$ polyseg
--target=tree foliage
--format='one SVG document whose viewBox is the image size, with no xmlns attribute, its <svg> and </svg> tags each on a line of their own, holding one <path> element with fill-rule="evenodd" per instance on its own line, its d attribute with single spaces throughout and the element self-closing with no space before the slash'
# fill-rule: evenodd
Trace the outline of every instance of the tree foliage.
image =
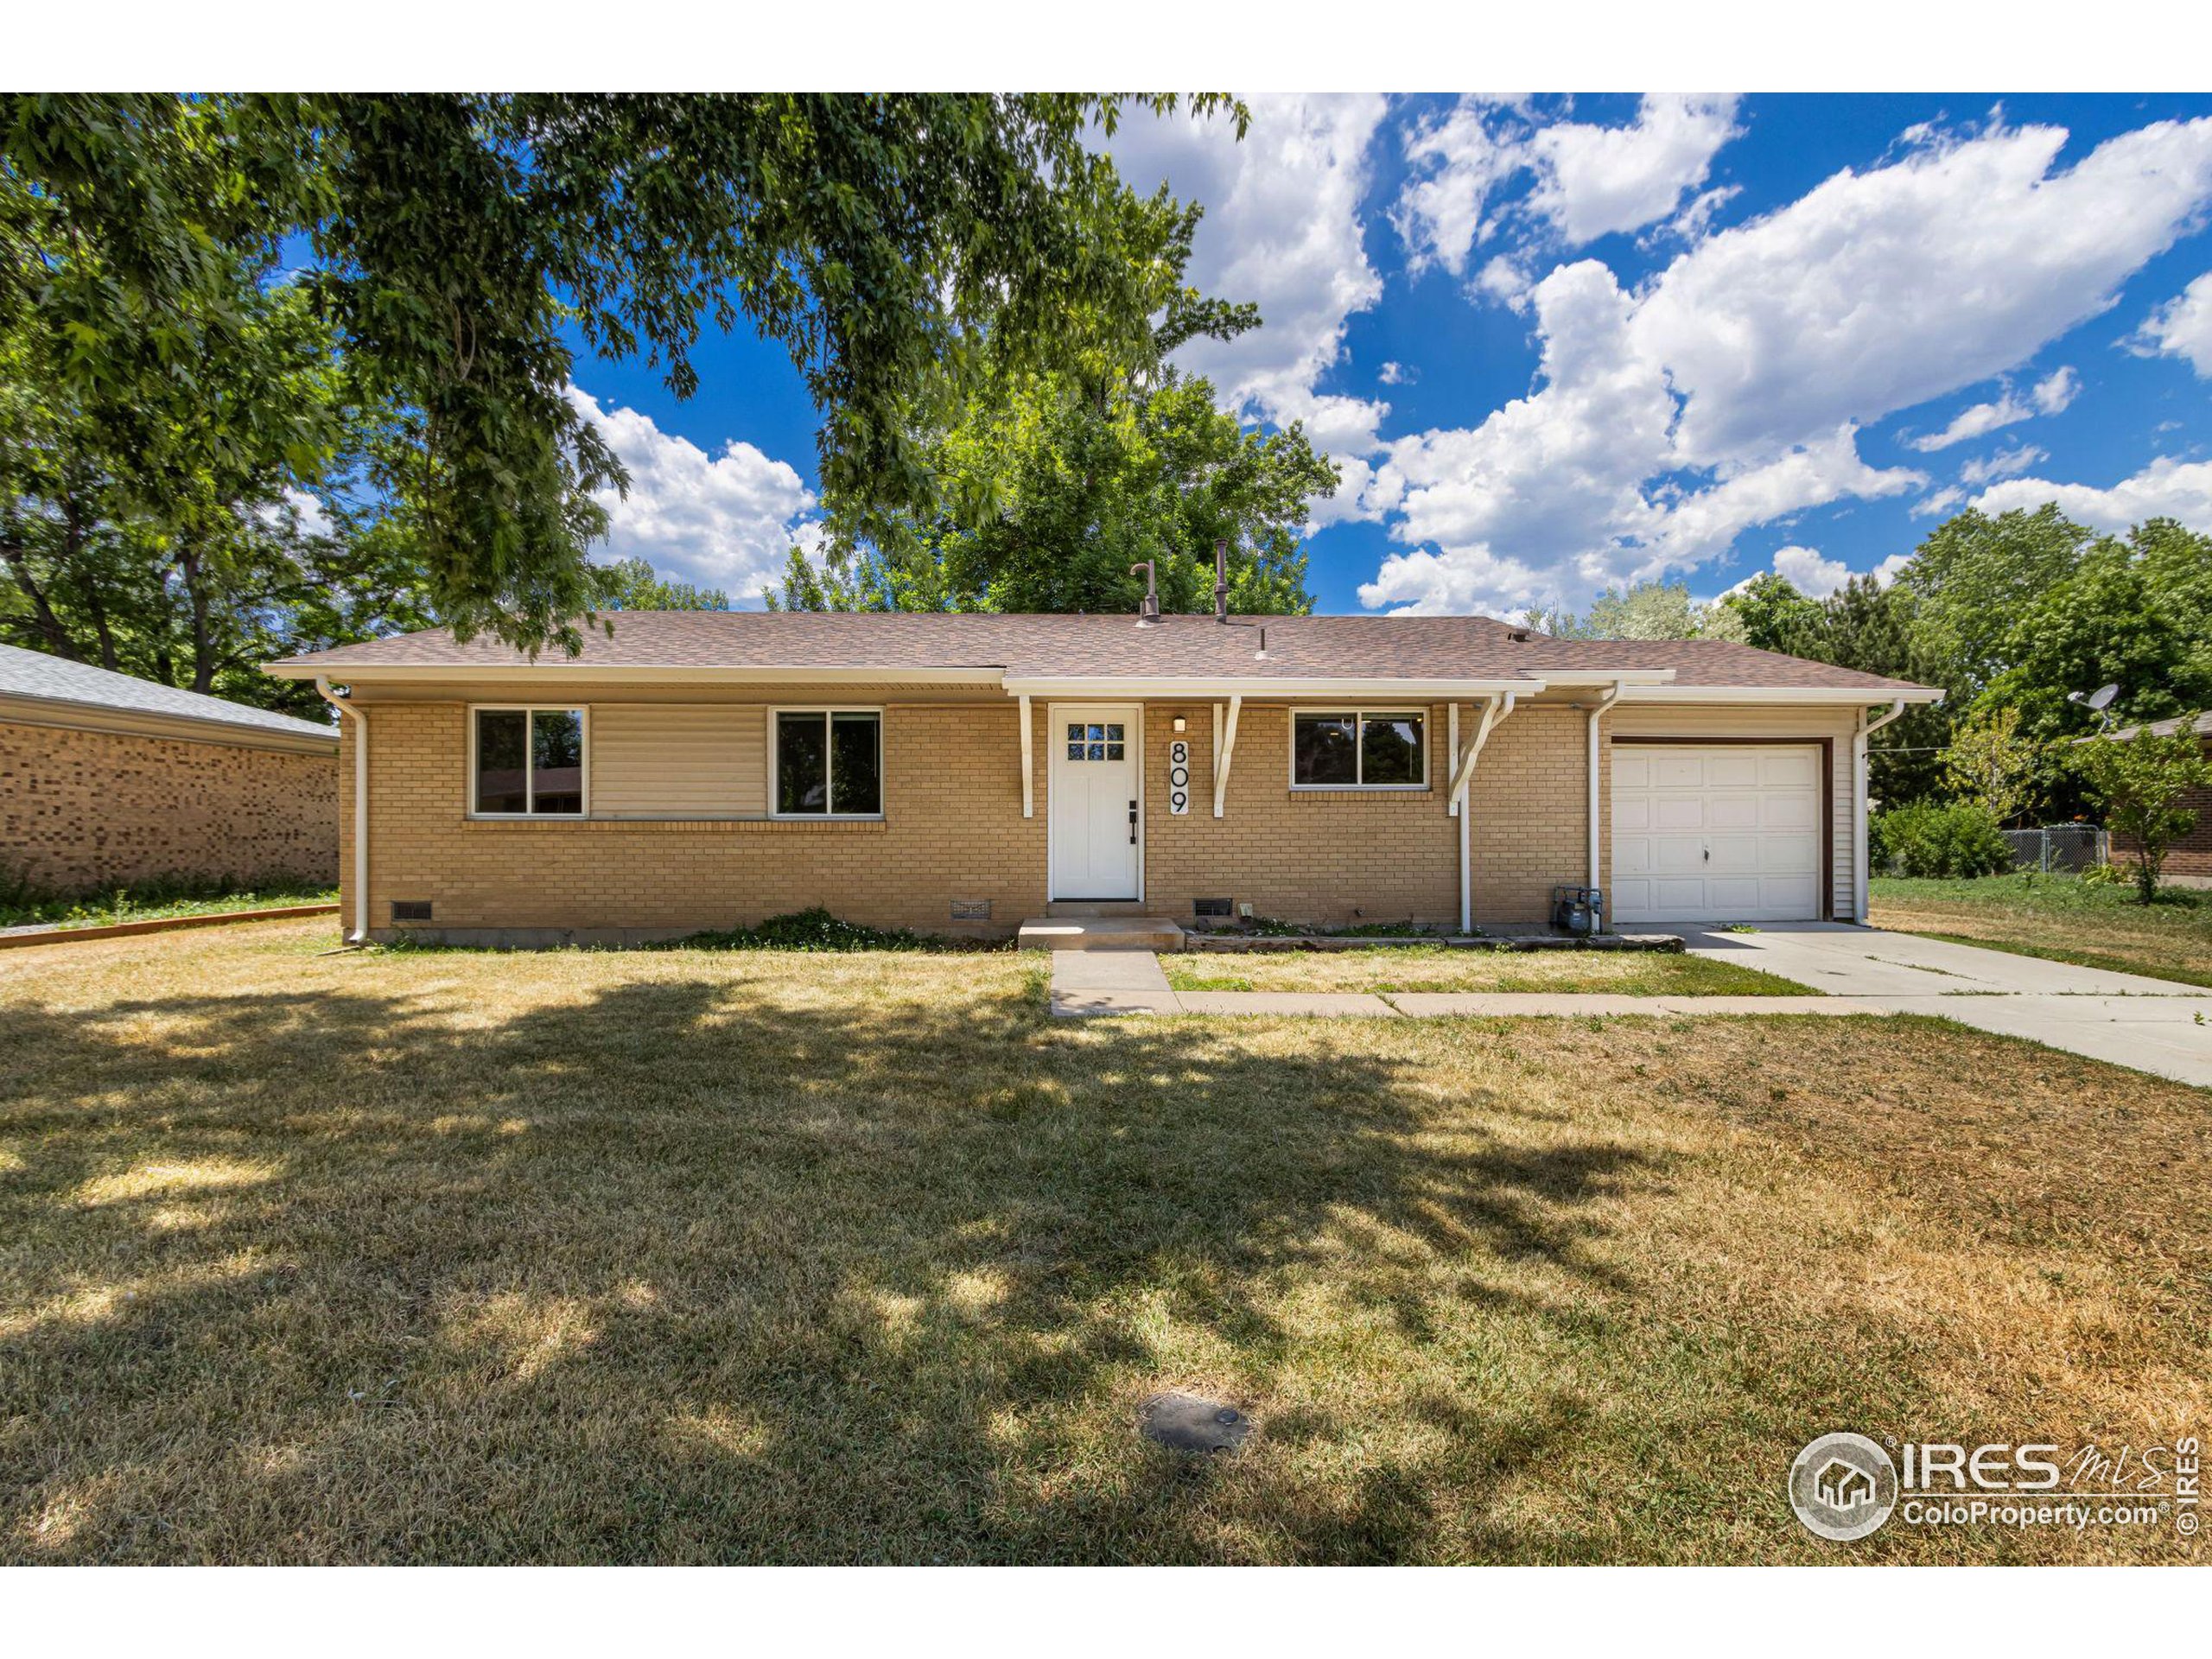
<svg viewBox="0 0 2212 1659">
<path fill-rule="evenodd" d="M 2193 829 L 2199 814 L 2187 801 L 2191 793 L 2212 787 L 2212 763 L 2204 756 L 2201 739 L 2186 720 L 2176 732 L 2162 736 L 2144 728 L 2129 737 L 2083 741 L 2075 749 L 2075 765 L 2093 799 L 2103 809 L 2108 830 L 2132 841 L 2138 896 L 2145 905 L 2155 900 L 2166 856 L 2173 842 Z"/>
<path fill-rule="evenodd" d="M 1980 806 L 1999 825 L 2006 824 L 2026 811 L 2039 796 L 2045 764 L 2044 747 L 2020 734 L 2020 711 L 2016 707 L 2001 707 L 1979 713 L 1954 727 L 1943 760 L 1946 779 L 1956 797 Z"/>
<path fill-rule="evenodd" d="M 584 553 L 607 525 L 594 493 L 627 482 L 613 454 L 568 397 L 574 335 L 597 353 L 646 356 L 680 397 L 697 383 L 690 353 L 702 327 L 747 323 L 786 348 L 821 410 L 824 494 L 887 512 L 913 508 L 933 493 L 911 416 L 915 386 L 965 362 L 979 339 L 1010 367 L 1057 365 L 1076 313 L 1102 342 L 1148 329 L 1152 274 L 1130 264 L 1114 226 L 1133 199 L 1086 135 L 1113 125 L 1129 100 L 1064 95 L 433 96 L 9 95 L 0 99 L 0 334 L 37 322 L 58 342 L 50 365 L 73 416 L 95 424 L 131 496 L 157 522 L 186 517 L 191 461 L 235 442 L 240 466 L 280 453 L 293 485 L 314 480 L 331 448 L 324 428 L 283 430 L 284 405 L 226 397 L 219 383 L 235 346 L 262 321 L 241 270 L 265 270 L 288 238 L 307 238 L 315 260 L 296 282 L 305 309 L 344 366 L 354 406 L 378 411 L 388 441 L 363 451 L 364 482 L 408 527 L 436 609 L 463 636 L 484 630 L 524 647 L 575 643 L 596 590 Z"/>
<path fill-rule="evenodd" d="M 728 595 L 721 590 L 663 578 L 645 558 L 633 556 L 594 566 L 594 609 L 610 611 L 668 610 L 724 612 L 733 608 Z"/>
<path fill-rule="evenodd" d="M 1200 210 L 1178 205 L 1164 193 L 1125 201 L 1111 222 L 1127 265 L 1148 274 L 1142 301 L 1154 321 L 1133 333 L 1094 303 L 1073 305 L 1062 319 L 1063 360 L 1043 367 L 988 336 L 970 355 L 924 381 L 907 407 L 911 445 L 935 482 L 928 500 L 888 510 L 849 490 L 825 488 L 826 539 L 812 557 L 795 550 L 774 604 L 797 608 L 1063 612 L 1132 610 L 1144 581 L 1130 567 L 1152 562 L 1164 610 L 1194 611 L 1210 607 L 1214 542 L 1230 543 L 1230 605 L 1242 613 L 1308 611 L 1302 537 L 1311 499 L 1333 493 L 1338 473 L 1297 426 L 1273 433 L 1250 429 L 1220 406 L 1212 385 L 1173 370 L 1168 354 L 1193 337 L 1228 340 L 1261 324 L 1255 308 L 1205 297 L 1184 280 Z"/>
<path fill-rule="evenodd" d="M 1694 601 L 1686 583 L 1656 580 L 1604 588 L 1592 601 L 1588 613 L 1580 615 L 1567 610 L 1531 611 L 1525 617 L 1528 625 L 1554 637 L 1583 639 L 1719 639 L 1740 642 L 1745 637 L 1742 623 L 1727 605 Z"/>
</svg>

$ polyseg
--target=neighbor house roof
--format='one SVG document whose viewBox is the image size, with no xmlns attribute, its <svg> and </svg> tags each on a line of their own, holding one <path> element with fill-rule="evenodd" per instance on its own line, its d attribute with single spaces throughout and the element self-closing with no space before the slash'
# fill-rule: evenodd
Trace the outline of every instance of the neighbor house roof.
<svg viewBox="0 0 2212 1659">
<path fill-rule="evenodd" d="M 2190 715 L 2180 715 L 2149 723 L 2145 726 L 2132 726 L 2102 734 L 2115 739 L 2131 739 L 2145 728 L 2156 736 L 2171 736 L 2186 728 L 2208 737 L 2212 737 L 2212 709 Z"/>
<path fill-rule="evenodd" d="M 285 747 L 318 746 L 335 751 L 339 735 L 332 728 L 26 649 L 0 645 L 0 720 Z"/>
<path fill-rule="evenodd" d="M 1187 688 L 1200 682 L 1267 689 L 1269 684 L 1384 682 L 1538 690 L 1547 683 L 1593 683 L 1618 677 L 1657 687 L 1929 696 L 1929 688 L 1720 641 L 1569 640 L 1533 633 L 1490 617 L 1424 615 L 1233 617 L 1225 626 L 1211 616 L 1167 616 L 1145 626 L 1128 615 L 626 612 L 607 616 L 612 634 L 588 626 L 580 654 L 528 656 L 482 637 L 461 644 L 442 629 L 389 638 L 270 664 L 277 675 L 347 679 L 455 677 L 533 671 L 617 677 L 621 674 L 870 674 L 971 679 L 1023 690 L 1077 682 Z"/>
</svg>

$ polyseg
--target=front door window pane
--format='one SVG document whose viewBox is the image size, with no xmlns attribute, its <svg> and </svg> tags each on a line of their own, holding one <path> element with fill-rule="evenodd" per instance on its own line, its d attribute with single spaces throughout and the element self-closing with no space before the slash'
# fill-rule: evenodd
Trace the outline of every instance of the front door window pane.
<svg viewBox="0 0 2212 1659">
<path fill-rule="evenodd" d="M 528 715 L 521 711 L 483 710 L 477 715 L 477 769 L 474 810 L 479 813 L 524 813 L 528 812 L 527 734 Z"/>
</svg>

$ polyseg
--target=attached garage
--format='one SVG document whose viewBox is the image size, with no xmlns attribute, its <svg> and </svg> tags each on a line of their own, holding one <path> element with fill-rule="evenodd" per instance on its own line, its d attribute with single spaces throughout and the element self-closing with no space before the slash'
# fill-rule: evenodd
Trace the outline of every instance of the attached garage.
<svg viewBox="0 0 2212 1659">
<path fill-rule="evenodd" d="M 1828 756 L 1824 744 L 1745 742 L 1704 745 L 1616 739 L 1611 745 L 1611 920 L 1621 926 L 1653 923 L 1819 920 L 1827 914 L 1830 813 L 1826 802 Z"/>
</svg>

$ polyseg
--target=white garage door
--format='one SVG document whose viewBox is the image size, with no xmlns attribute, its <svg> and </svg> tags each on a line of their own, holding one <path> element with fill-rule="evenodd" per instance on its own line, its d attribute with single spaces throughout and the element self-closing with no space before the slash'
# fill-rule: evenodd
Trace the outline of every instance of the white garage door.
<svg viewBox="0 0 2212 1659">
<path fill-rule="evenodd" d="M 1686 747 L 1617 743 L 1612 746 L 1612 881 L 1610 916 L 1617 923 L 1818 919 L 1821 916 L 1820 749 L 1811 747 Z"/>
</svg>

